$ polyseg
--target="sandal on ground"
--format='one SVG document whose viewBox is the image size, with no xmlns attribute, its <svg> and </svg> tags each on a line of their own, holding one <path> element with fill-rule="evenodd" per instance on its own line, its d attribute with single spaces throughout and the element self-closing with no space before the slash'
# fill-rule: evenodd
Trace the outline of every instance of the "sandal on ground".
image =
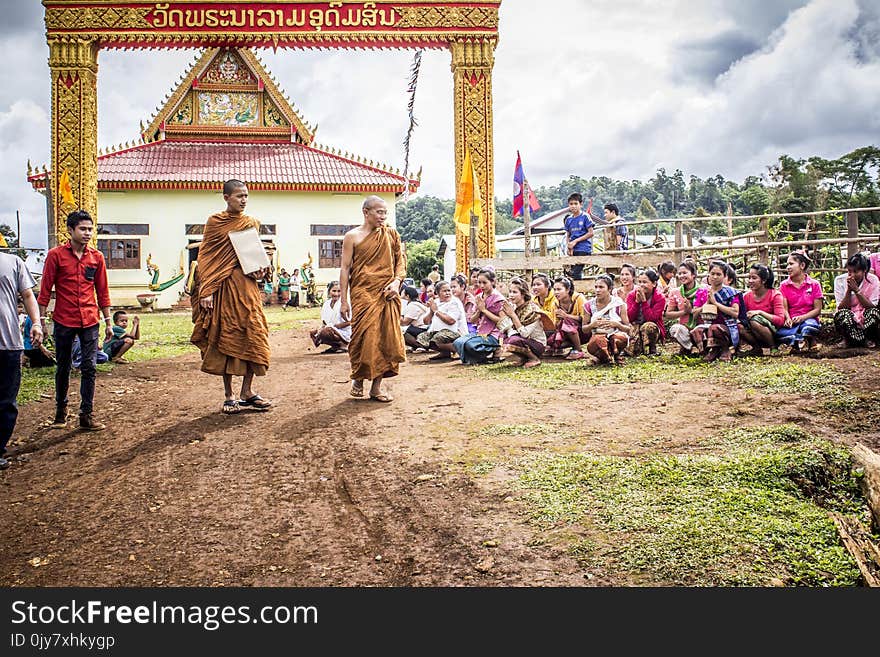
<svg viewBox="0 0 880 657">
<path fill-rule="evenodd" d="M 266 410 L 272 406 L 272 402 L 264 399 L 258 394 L 245 399 L 242 399 L 238 401 L 239 406 L 253 408 L 259 410 Z"/>
<path fill-rule="evenodd" d="M 394 399 L 386 394 L 382 393 L 375 395 L 371 393 L 369 396 L 370 400 L 377 401 L 383 403 L 391 403 Z"/>
<path fill-rule="evenodd" d="M 238 414 L 241 410 L 239 402 L 236 400 L 224 400 L 221 410 L 222 414 Z"/>
<path fill-rule="evenodd" d="M 356 398 L 364 398 L 364 389 L 362 384 L 359 388 L 353 384 L 350 390 L 350 396 Z"/>
</svg>

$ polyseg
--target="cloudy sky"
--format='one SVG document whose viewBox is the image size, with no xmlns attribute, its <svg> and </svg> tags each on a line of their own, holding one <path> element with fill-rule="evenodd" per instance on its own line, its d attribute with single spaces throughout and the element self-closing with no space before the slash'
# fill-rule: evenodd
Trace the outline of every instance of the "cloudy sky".
<svg viewBox="0 0 880 657">
<path fill-rule="evenodd" d="M 533 185 L 552 185 L 571 175 L 647 180 L 660 167 L 705 177 L 719 173 L 733 181 L 760 174 L 781 155 L 835 157 L 861 146 L 880 143 L 880 0 L 556 0 L 540 3 L 529 0 L 503 0 L 494 78 L 496 195 L 509 198 L 517 149 L 522 153 L 526 174 Z M 319 124 L 318 141 L 402 168 L 403 141 L 407 128 L 408 77 L 412 51 L 267 51 L 259 55 L 309 123 Z M 45 202 L 25 181 L 27 159 L 37 166 L 49 162 L 50 90 L 42 8 L 38 0 L 4 0 L 6 27 L 0 40 L 0 58 L 9 64 L 0 96 L 0 222 L 15 226 L 15 210 L 21 211 L 24 246 L 45 246 Z M 99 54 L 99 145 L 105 147 L 136 138 L 140 120 L 147 121 L 197 55 L 196 51 L 108 51 Z M 419 123 L 412 140 L 411 169 L 424 168 L 421 193 L 454 198 L 452 78 L 448 51 L 425 52 L 414 110 Z"/>
</svg>

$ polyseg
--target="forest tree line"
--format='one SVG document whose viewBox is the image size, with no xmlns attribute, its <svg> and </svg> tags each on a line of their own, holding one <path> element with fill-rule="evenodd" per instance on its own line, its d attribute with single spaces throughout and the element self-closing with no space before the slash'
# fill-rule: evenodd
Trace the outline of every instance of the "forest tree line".
<svg viewBox="0 0 880 657">
<path fill-rule="evenodd" d="M 566 207 L 568 195 L 576 191 L 594 202 L 594 214 L 601 216 L 604 203 L 613 202 L 619 206 L 622 216 L 630 220 L 660 219 L 676 217 L 726 215 L 729 207 L 733 214 L 742 216 L 781 213 L 797 213 L 848 208 L 880 206 L 880 146 L 865 146 L 833 160 L 815 157 L 799 160 L 784 154 L 762 175 L 748 176 L 741 184 L 718 175 L 703 180 L 692 175 L 688 177 L 678 168 L 671 174 L 661 167 L 650 180 L 616 180 L 603 176 L 585 178 L 573 175 L 554 186 L 534 189 L 542 208 L 533 215 L 534 219 Z M 438 240 L 441 235 L 454 233 L 453 217 L 455 200 L 423 195 L 396 205 L 397 226 L 404 241 L 408 243 Z M 496 233 L 508 233 L 521 225 L 522 219 L 512 219 L 512 199 L 501 200 L 495 197 Z M 880 212 L 861 214 L 861 231 L 874 233 L 880 231 Z M 755 230 L 759 220 L 734 222 L 734 234 L 742 234 Z M 724 234 L 727 229 L 726 221 L 704 223 L 707 234 Z M 787 223 L 794 231 L 803 228 L 807 218 L 793 218 Z M 819 219 L 819 226 L 828 221 L 842 225 L 843 217 L 832 217 L 828 220 Z"/>
</svg>

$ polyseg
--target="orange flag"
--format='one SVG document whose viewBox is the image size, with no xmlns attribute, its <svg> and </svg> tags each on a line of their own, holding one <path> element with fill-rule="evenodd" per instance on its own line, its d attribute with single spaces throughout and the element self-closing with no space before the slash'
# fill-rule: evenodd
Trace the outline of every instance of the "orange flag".
<svg viewBox="0 0 880 657">
<path fill-rule="evenodd" d="M 67 171 L 63 170 L 59 180 L 59 193 L 64 203 L 75 206 L 76 204 L 72 191 L 70 178 Z"/>
<path fill-rule="evenodd" d="M 467 149 L 457 192 L 454 221 L 459 231 L 465 235 L 470 235 L 470 217 L 471 213 L 475 214 L 479 227 L 483 221 L 483 213 L 479 185 L 472 163 L 470 149 Z"/>
</svg>

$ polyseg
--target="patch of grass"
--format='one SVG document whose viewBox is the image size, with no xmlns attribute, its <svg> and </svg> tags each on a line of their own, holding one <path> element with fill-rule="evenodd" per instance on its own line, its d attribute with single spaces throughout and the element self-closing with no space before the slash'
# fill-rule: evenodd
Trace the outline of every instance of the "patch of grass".
<svg viewBox="0 0 880 657">
<path fill-rule="evenodd" d="M 515 424 L 513 425 L 494 425 L 480 429 L 478 433 L 482 435 L 491 436 L 509 435 L 510 436 L 519 436 L 540 435 L 555 431 L 553 427 L 543 424 Z"/>
<path fill-rule="evenodd" d="M 671 357 L 630 359 L 625 367 L 600 366 L 591 364 L 584 361 L 566 362 L 545 361 L 541 368 L 527 369 L 501 364 L 469 367 L 464 369 L 464 374 L 473 373 L 495 379 L 519 381 L 538 388 L 556 389 L 568 386 L 603 385 L 637 382 L 648 383 L 666 381 L 686 381 L 706 378 L 713 372 L 712 365 L 699 360 L 672 356 Z"/>
<path fill-rule="evenodd" d="M 780 362 L 776 360 L 763 358 L 736 362 L 729 370 L 729 375 L 735 382 L 747 387 L 764 389 L 771 392 L 800 393 L 812 393 L 820 391 L 825 395 L 830 390 L 847 382 L 848 377 L 831 366 L 817 363 L 806 363 L 799 360 L 788 360 Z"/>
<path fill-rule="evenodd" d="M 190 343 L 192 325 L 191 312 L 158 312 L 140 314 L 141 338 L 131 350 L 125 354 L 125 359 L 131 362 L 143 362 L 156 359 L 173 358 L 184 354 L 197 352 L 196 347 Z M 304 324 L 320 318 L 320 308 L 302 308 L 283 310 L 278 305 L 264 308 L 270 332 L 302 328 Z M 42 393 L 51 393 L 54 389 L 54 368 L 29 369 L 22 369 L 22 382 L 19 403 L 24 403 L 38 399 Z M 112 371 L 112 365 L 99 366 L 99 372 Z"/>
<path fill-rule="evenodd" d="M 521 461 L 520 481 L 532 506 L 532 520 L 543 525 L 563 522 L 593 525 L 611 536 L 598 555 L 594 545 L 570 545 L 572 552 L 594 562 L 601 558 L 608 567 L 654 583 L 698 586 L 765 585 L 772 576 L 794 585 L 819 586 L 852 586 L 860 579 L 857 567 L 841 544 L 826 507 L 858 514 L 863 505 L 847 451 L 814 439 L 793 425 L 732 430 L 719 438 L 725 444 L 724 455 L 678 456 L 657 455 L 639 458 L 606 457 L 587 454 L 545 455 Z"/>
<path fill-rule="evenodd" d="M 585 361 L 569 362 L 545 362 L 541 368 L 527 369 L 501 364 L 465 368 L 463 375 L 473 375 L 496 379 L 518 381 L 537 388 L 558 389 L 570 386 L 625 384 L 636 382 L 640 383 L 677 382 L 714 379 L 732 383 L 751 389 L 758 389 L 772 392 L 833 394 L 847 381 L 847 377 L 832 367 L 822 364 L 772 358 L 737 359 L 728 365 L 719 363 L 708 364 L 700 359 L 675 356 L 665 356 L 658 358 L 631 358 L 624 367 L 599 366 Z"/>
</svg>

